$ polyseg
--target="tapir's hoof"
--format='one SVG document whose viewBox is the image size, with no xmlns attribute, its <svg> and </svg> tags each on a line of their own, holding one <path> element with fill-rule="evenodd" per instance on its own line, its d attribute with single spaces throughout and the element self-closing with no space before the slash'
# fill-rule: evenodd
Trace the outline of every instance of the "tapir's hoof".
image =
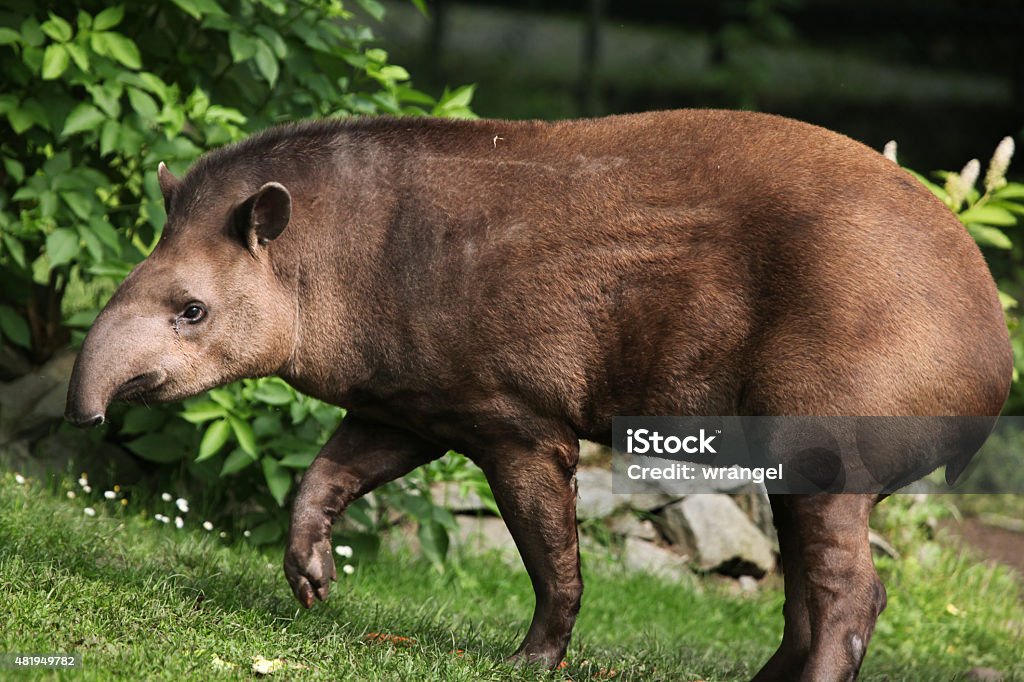
<svg viewBox="0 0 1024 682">
<path fill-rule="evenodd" d="M 314 598 L 323 601 L 328 597 L 330 581 L 336 581 L 336 568 L 331 552 L 330 538 L 326 538 L 313 542 L 304 542 L 293 539 L 290 543 L 285 555 L 284 564 L 285 575 L 297 599 L 307 608 L 313 606 Z"/>
<path fill-rule="evenodd" d="M 536 668 L 541 669 L 554 670 L 564 666 L 563 660 L 563 654 L 552 652 L 533 652 L 519 651 L 507 658 L 505 662 L 517 668 Z"/>
</svg>

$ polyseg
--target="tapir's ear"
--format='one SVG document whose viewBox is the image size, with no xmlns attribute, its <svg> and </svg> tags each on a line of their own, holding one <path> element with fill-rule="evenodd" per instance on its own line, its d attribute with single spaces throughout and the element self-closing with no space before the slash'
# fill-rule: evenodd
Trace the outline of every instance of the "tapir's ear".
<svg viewBox="0 0 1024 682">
<path fill-rule="evenodd" d="M 180 180 L 171 173 L 164 162 L 160 162 L 158 169 L 158 181 L 161 192 L 168 207 L 173 193 L 177 189 L 180 184 Z"/>
<path fill-rule="evenodd" d="M 291 214 L 291 195 L 284 186 L 276 182 L 268 182 L 238 207 L 235 214 L 235 226 L 245 246 L 253 252 L 258 245 L 264 245 L 278 237 L 288 225 Z"/>
</svg>

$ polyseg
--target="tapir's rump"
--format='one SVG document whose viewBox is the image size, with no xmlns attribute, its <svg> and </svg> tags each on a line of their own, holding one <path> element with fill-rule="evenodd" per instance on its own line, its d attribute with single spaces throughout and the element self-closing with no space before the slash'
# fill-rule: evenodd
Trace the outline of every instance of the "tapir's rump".
<svg viewBox="0 0 1024 682">
<path fill-rule="evenodd" d="M 483 467 L 535 584 L 539 604 L 517 660 L 556 665 L 566 650 L 582 587 L 579 575 L 572 481 L 580 438 L 608 442 L 615 415 L 997 415 L 1007 394 L 1012 370 L 1008 337 L 992 278 L 977 247 L 952 212 L 896 164 L 846 137 L 806 124 L 757 113 L 692 110 L 549 123 L 484 120 L 374 119 L 317 122 L 276 128 L 201 158 L 181 180 L 160 169 L 169 220 L 160 244 L 119 289 L 90 332 L 75 368 L 67 414 L 76 423 L 98 423 L 112 399 L 176 400 L 241 377 L 277 374 L 308 394 L 349 408 L 349 415 L 306 474 L 295 507 L 285 568 L 294 592 L 305 605 L 325 596 L 333 570 L 329 525 L 353 499 L 454 447 Z M 865 525 L 875 496 L 822 495 L 772 498 L 789 596 L 786 639 L 759 679 L 847 679 L 856 673 L 885 595 L 871 564 Z M 893 452 L 891 475 L 901 481 L 947 462 L 918 460 L 909 452 Z M 968 455 L 950 463 L 950 477 L 963 469 Z"/>
</svg>

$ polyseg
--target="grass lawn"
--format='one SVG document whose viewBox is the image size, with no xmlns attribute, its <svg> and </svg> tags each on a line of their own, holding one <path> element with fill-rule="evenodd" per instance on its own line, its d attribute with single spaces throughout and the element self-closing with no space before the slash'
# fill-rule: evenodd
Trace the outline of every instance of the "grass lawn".
<svg viewBox="0 0 1024 682">
<path fill-rule="evenodd" d="M 83 513 L 84 504 L 34 480 L 21 486 L 7 473 L 0 475 L 0 653 L 83 653 L 84 666 L 74 671 L 0 672 L 0 679 L 250 679 L 253 656 L 285 660 L 287 666 L 273 678 L 343 680 L 495 680 L 538 679 L 739 680 L 748 678 L 773 650 L 781 629 L 781 593 L 772 587 L 752 596 L 732 595 L 717 582 L 695 578 L 680 584 L 623 574 L 608 557 L 584 555 L 587 589 L 566 669 L 553 674 L 514 670 L 500 662 L 516 645 L 530 617 L 533 599 L 525 572 L 496 558 L 464 557 L 444 576 L 423 562 L 392 554 L 359 565 L 353 575 L 343 576 L 327 603 L 302 612 L 291 596 L 280 567 L 281 550 L 264 553 L 243 544 L 227 544 L 214 534 L 161 524 L 139 511 L 110 504 L 91 517 Z M 1011 679 L 1024 679 L 1024 603 L 1019 585 L 1007 571 L 962 559 L 936 545 L 926 545 L 897 562 L 885 561 L 881 569 L 889 587 L 890 607 L 883 615 L 861 677 L 867 680 L 942 680 L 960 677 L 973 666 L 992 665 Z M 397 643 L 367 640 L 369 632 L 411 638 Z"/>
</svg>

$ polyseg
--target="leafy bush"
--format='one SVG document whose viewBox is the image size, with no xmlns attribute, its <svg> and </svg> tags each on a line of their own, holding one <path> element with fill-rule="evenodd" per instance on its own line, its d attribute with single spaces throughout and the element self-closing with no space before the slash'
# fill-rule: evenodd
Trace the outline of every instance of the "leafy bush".
<svg viewBox="0 0 1024 682">
<path fill-rule="evenodd" d="M 472 85 L 446 92 L 438 99 L 412 88 L 406 69 L 389 63 L 387 52 L 374 44 L 374 33 L 336 0 L 179 0 L 111 6 L 97 0 L 39 3 L 26 0 L 0 0 L 0 124 L 10 128 L 0 144 L 0 338 L 39 364 L 83 334 L 120 280 L 155 247 L 166 218 L 155 172 L 161 160 L 180 173 L 203 151 L 241 138 L 272 123 L 311 117 L 378 114 L 471 117 Z M 295 476 L 307 466 L 342 416 L 341 410 L 300 395 L 278 379 L 236 383 L 180 405 L 122 410 L 108 434 L 143 458 L 160 463 L 187 463 L 189 473 L 211 484 L 226 476 L 249 510 L 241 523 L 259 540 L 276 540 L 286 522 L 282 508 Z M 444 516 L 423 505 L 401 501 L 427 525 Z M 365 13 L 379 21 L 384 11 L 376 0 L 358 0 Z M 244 471 L 258 462 L 259 478 Z"/>
</svg>

